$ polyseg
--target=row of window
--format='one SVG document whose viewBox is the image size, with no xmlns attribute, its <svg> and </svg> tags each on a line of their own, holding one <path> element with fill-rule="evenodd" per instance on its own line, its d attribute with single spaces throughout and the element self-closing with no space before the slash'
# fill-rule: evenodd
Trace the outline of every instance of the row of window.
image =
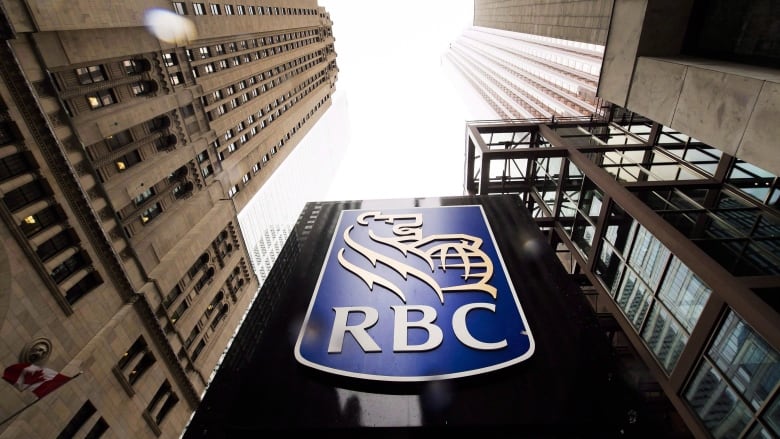
<svg viewBox="0 0 780 439">
<path fill-rule="evenodd" d="M 113 134 L 100 141 L 86 147 L 87 154 L 96 170 L 101 182 L 106 182 L 114 176 L 131 168 L 149 156 L 161 151 L 167 151 L 174 147 L 177 142 L 176 136 L 170 134 L 168 129 L 171 123 L 170 115 L 162 115 L 143 123 Z"/>
<path fill-rule="evenodd" d="M 217 159 L 221 161 L 227 159 L 228 156 L 238 150 L 241 146 L 258 133 L 259 130 L 264 128 L 288 110 L 297 102 L 302 99 L 314 90 L 325 81 L 326 77 L 324 72 L 320 72 L 299 85 L 293 90 L 285 95 L 289 98 L 285 104 L 285 97 L 282 96 L 258 111 L 256 116 L 251 114 L 246 120 L 247 124 L 251 124 L 248 129 L 242 120 L 235 128 L 238 134 L 232 129 L 227 130 L 223 137 L 228 144 L 226 148 L 219 150 L 220 144 L 219 138 L 211 143 L 217 152 Z M 238 140 L 232 141 L 235 136 L 238 136 Z M 298 94 L 291 98 L 293 92 Z M 275 107 L 275 112 L 271 113 Z"/>
<path fill-rule="evenodd" d="M 220 57 L 230 53 L 268 46 L 288 41 L 301 40 L 302 46 L 312 44 L 318 41 L 317 36 L 319 32 L 316 28 L 307 30 L 282 33 L 226 43 L 220 43 L 213 45 L 199 47 L 186 50 L 187 59 L 191 62 L 197 59 L 204 59 L 212 57 Z"/>
<path fill-rule="evenodd" d="M 223 267 L 223 262 L 238 246 L 233 228 L 232 222 L 211 242 L 209 246 L 191 266 L 185 274 L 168 294 L 163 297 L 162 306 L 167 310 L 173 310 L 170 314 L 170 321 L 173 325 L 182 317 L 190 305 L 193 295 L 198 295 L 203 288 L 210 282 L 216 272 L 212 262 L 212 251 L 216 256 L 216 265 Z M 191 293 L 186 294 L 180 301 L 179 298 L 192 287 Z"/>
<path fill-rule="evenodd" d="M 230 57 L 221 58 L 211 62 L 194 65 L 192 69 L 192 74 L 195 78 L 216 73 L 220 71 L 257 61 L 271 56 L 306 46 L 315 42 L 314 38 L 287 43 L 273 47 L 256 50 L 257 51 L 248 52 Z M 320 50 L 315 53 L 320 56 L 323 50 Z"/>
<path fill-rule="evenodd" d="M 278 118 L 300 100 L 306 96 L 324 81 L 324 73 L 321 72 L 300 85 L 294 90 L 268 104 L 265 108 L 258 110 L 256 115 L 251 115 L 244 121 L 239 122 L 235 128 L 228 129 L 223 136 L 225 142 L 229 142 L 226 148 L 219 150 L 220 142 L 217 140 L 213 142 L 213 147 L 218 150 L 217 156 L 220 161 L 224 160 L 231 154 L 237 150 L 246 143 L 261 130 Z M 293 92 L 297 92 L 297 95 L 291 98 Z M 315 81 L 318 76 L 321 79 Z M 288 101 L 285 103 L 285 95 Z M 275 112 L 271 113 L 275 108 Z M 235 136 L 237 139 L 233 140 Z"/>
<path fill-rule="evenodd" d="M 260 93 L 264 93 L 282 82 L 279 80 L 271 81 L 267 83 L 262 83 L 289 70 L 290 74 L 285 75 L 283 80 L 300 74 L 310 69 L 318 64 L 321 59 L 314 54 L 308 54 L 296 59 L 259 73 L 253 75 L 234 84 L 230 84 L 224 88 L 215 90 L 208 95 L 200 97 L 202 104 L 206 107 L 219 103 L 223 100 L 227 100 L 230 96 L 245 89 L 250 88 L 247 93 L 252 93 L 252 97 L 256 97 Z M 262 85 L 255 87 L 256 84 Z"/>
<path fill-rule="evenodd" d="M 114 373 L 130 396 L 134 395 L 133 387 L 139 380 L 155 363 L 156 359 L 143 336 L 139 336 L 126 352 L 119 359 L 114 368 Z M 169 381 L 165 379 L 147 405 L 144 411 L 144 418 L 151 422 L 153 428 L 158 428 L 170 411 L 178 401 L 178 397 L 172 389 Z"/>
<path fill-rule="evenodd" d="M 281 149 L 285 144 L 319 109 L 329 99 L 329 95 L 327 95 L 319 102 L 305 115 L 303 119 L 296 124 L 292 129 L 285 134 L 275 146 L 272 146 L 269 152 L 262 155 L 261 160 L 252 165 L 251 171 L 245 173 L 242 177 L 241 185 L 247 185 L 253 175 L 258 173 L 261 169 L 279 149 Z M 239 184 L 234 184 L 228 189 L 227 196 L 232 199 L 240 190 Z"/>
<path fill-rule="evenodd" d="M 104 282 L 99 274 L 95 271 L 90 256 L 81 248 L 80 240 L 74 230 L 70 228 L 63 210 L 55 203 L 50 203 L 52 192 L 47 182 L 37 176 L 35 179 L 6 192 L 2 198 L 4 205 L 12 213 L 24 215 L 18 226 L 28 239 L 41 264 L 49 273 L 52 280 L 63 288 L 66 302 L 72 305 Z M 7 181 L 19 176 L 33 173 L 37 167 L 31 153 L 20 151 L 0 158 L 0 181 Z M 51 236 L 36 245 L 32 239 L 42 233 L 49 233 Z M 33 211 L 27 212 L 31 206 L 38 206 L 44 199 L 48 202 Z"/>
<path fill-rule="evenodd" d="M 209 14 L 212 15 L 227 15 L 275 15 L 279 16 L 288 15 L 317 15 L 317 10 L 309 8 L 298 8 L 257 6 L 251 5 L 247 6 L 239 4 L 235 5 L 229 4 L 209 3 L 207 8 L 205 3 L 193 2 L 191 6 L 192 15 L 200 16 Z M 172 2 L 173 11 L 180 15 L 190 15 L 190 10 L 186 2 Z"/>
<path fill-rule="evenodd" d="M 613 202 L 605 216 L 604 232 L 594 270 L 598 278 L 664 371 L 671 374 L 712 292 L 711 288 L 645 228 Z M 714 437 L 776 437 L 780 431 L 780 354 L 733 311 L 727 308 L 717 332 L 700 359 L 681 395 Z M 774 212 L 753 206 L 744 199 L 713 185 L 708 188 L 658 188 L 636 191 L 637 196 L 675 228 L 688 236 L 734 275 L 777 275 L 776 247 L 770 242 L 780 229 Z M 588 156 L 620 181 L 676 181 L 697 174 L 713 176 L 721 158 L 720 152 L 664 128 L 659 135 L 658 143 L 662 147 L 592 153 Z M 567 168 L 568 178 L 564 184 L 560 218 L 572 218 L 563 227 L 586 259 L 595 238 L 595 219 L 599 217 L 603 195 L 581 172 L 570 164 Z M 741 252 L 721 252 L 710 242 L 721 239 L 734 248 L 740 239 Z M 674 161 L 674 157 L 685 160 L 685 167 Z M 671 172 L 664 171 L 671 163 L 676 166 Z"/>
<path fill-rule="evenodd" d="M 108 76 L 105 65 L 92 65 L 75 69 L 75 74 L 79 85 L 89 85 L 106 81 L 114 77 L 129 76 L 141 74 L 151 69 L 151 65 L 146 59 L 126 59 L 116 63 L 111 63 L 109 67 L 121 73 L 120 75 L 115 75 Z M 69 80 L 64 82 L 68 84 Z M 116 70 L 117 66 L 120 69 Z"/>
<path fill-rule="evenodd" d="M 299 66 L 294 70 L 288 71 L 282 76 L 276 77 L 269 82 L 252 88 L 239 96 L 231 98 L 231 94 L 235 92 L 237 86 L 240 92 L 245 87 L 250 87 L 260 81 L 266 76 L 270 76 L 269 72 L 261 73 L 242 81 L 235 85 L 228 86 L 224 91 L 220 90 L 216 90 L 206 97 L 200 97 L 202 102 L 212 101 L 217 103 L 211 110 L 207 110 L 207 117 L 212 121 L 244 104 L 277 86 L 288 79 L 303 72 L 317 64 L 313 61 Z M 289 93 L 297 93 L 319 78 L 325 75 L 324 69 L 300 84 L 293 90 Z M 266 114 L 272 109 L 266 106 Z M 265 114 L 258 114 L 258 118 L 262 118 Z M 271 104 L 273 106 L 280 104 L 276 102 Z M 221 98 L 225 103 L 218 103 Z M 280 73 L 286 70 L 281 68 Z"/>
</svg>

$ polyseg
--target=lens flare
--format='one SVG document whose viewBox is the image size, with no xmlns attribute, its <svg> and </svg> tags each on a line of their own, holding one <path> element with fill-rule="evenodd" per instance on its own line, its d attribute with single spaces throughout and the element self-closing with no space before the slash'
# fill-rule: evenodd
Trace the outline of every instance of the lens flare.
<svg viewBox="0 0 780 439">
<path fill-rule="evenodd" d="M 144 19 L 145 26 L 155 37 L 164 42 L 175 44 L 186 44 L 196 39 L 197 35 L 195 26 L 192 21 L 173 12 L 165 9 L 154 8 L 146 11 Z"/>
</svg>

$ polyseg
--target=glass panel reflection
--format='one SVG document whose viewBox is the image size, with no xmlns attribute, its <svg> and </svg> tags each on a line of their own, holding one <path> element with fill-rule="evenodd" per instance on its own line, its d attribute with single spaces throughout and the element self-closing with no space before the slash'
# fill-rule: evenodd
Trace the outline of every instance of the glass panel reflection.
<svg viewBox="0 0 780 439">
<path fill-rule="evenodd" d="M 674 256 L 658 296 L 674 313 L 677 318 L 689 332 L 692 331 L 711 292 L 710 288 L 706 285 L 689 269 Z"/>
<path fill-rule="evenodd" d="M 687 335 L 682 329 L 678 323 L 672 319 L 670 314 L 663 306 L 656 302 L 649 316 L 641 335 L 656 358 L 664 369 L 669 373 L 673 369 L 688 339 Z"/>
<path fill-rule="evenodd" d="M 708 362 L 704 362 L 699 368 L 685 395 L 686 399 L 715 438 L 738 438 L 749 422 L 751 417 L 750 412 L 721 376 Z"/>
<path fill-rule="evenodd" d="M 746 437 L 754 438 L 775 437 L 780 433 L 780 405 L 777 398 L 766 408 L 768 401 L 780 382 L 780 365 L 778 352 L 771 348 L 768 343 L 731 310 L 725 318 L 697 371 L 693 380 L 689 383 L 685 393 L 686 399 L 715 437 L 737 437 L 748 426 L 750 430 Z M 756 413 L 760 413 L 760 418 L 765 424 L 754 423 L 749 426 Z"/>
</svg>

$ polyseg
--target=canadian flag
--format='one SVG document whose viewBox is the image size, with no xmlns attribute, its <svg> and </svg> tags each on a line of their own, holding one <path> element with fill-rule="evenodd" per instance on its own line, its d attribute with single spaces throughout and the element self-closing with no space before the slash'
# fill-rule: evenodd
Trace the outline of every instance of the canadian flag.
<svg viewBox="0 0 780 439">
<path fill-rule="evenodd" d="M 42 398 L 70 380 L 71 378 L 51 369 L 42 367 L 29 363 L 19 363 L 9 366 L 4 370 L 3 379 L 15 386 L 20 391 L 31 390 L 38 398 Z"/>
</svg>

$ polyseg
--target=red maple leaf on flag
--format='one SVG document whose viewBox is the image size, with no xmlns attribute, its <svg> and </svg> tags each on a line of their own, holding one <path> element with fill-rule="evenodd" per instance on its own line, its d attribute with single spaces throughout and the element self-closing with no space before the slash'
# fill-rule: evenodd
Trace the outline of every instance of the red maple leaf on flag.
<svg viewBox="0 0 780 439">
<path fill-rule="evenodd" d="M 7 367 L 4 371 L 3 375 L 3 379 L 10 383 L 20 391 L 31 390 L 38 398 L 42 398 L 70 380 L 71 378 L 56 371 L 48 368 L 44 368 L 30 363 L 18 363 Z"/>
</svg>

